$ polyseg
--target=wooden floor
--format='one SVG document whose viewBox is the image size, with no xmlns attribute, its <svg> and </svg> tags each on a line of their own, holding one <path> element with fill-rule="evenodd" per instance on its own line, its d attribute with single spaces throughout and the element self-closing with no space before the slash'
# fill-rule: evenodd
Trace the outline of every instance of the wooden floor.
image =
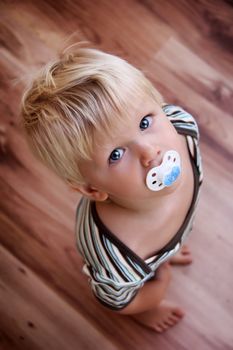
<svg viewBox="0 0 233 350">
<path fill-rule="evenodd" d="M 0 239 L 0 349 L 44 350 L 129 349 L 184 350 L 228 350 L 233 348 L 233 188 L 232 184 L 233 162 L 233 123 L 231 114 L 233 105 L 233 80 L 232 51 L 233 12 L 232 1 L 214 0 L 143 0 L 71 0 L 5 1 L 1 0 L 0 6 Z M 81 272 L 81 260 L 75 247 L 74 230 L 74 216 L 78 198 L 58 179 L 34 159 L 23 139 L 19 124 L 19 103 L 24 86 L 35 70 L 55 55 L 57 51 L 66 45 L 68 37 L 75 33 L 77 40 L 87 39 L 101 49 L 120 55 L 143 70 L 164 95 L 168 102 L 180 104 L 196 116 L 200 127 L 205 179 L 194 231 L 189 241 L 195 260 L 191 266 L 180 268 L 176 267 L 168 296 L 186 309 L 186 316 L 181 323 L 163 335 L 159 335 L 138 325 L 129 317 L 116 315 L 96 304 L 91 294 L 85 277 Z"/>
</svg>

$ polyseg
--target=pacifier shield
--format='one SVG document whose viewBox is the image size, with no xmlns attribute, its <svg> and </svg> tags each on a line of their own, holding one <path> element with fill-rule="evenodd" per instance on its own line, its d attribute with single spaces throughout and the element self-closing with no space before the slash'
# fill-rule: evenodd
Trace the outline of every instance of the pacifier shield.
<svg viewBox="0 0 233 350">
<path fill-rule="evenodd" d="M 165 186 L 169 186 L 173 184 L 173 182 L 175 182 L 178 177 L 180 173 L 180 167 L 176 166 L 175 165 L 172 169 L 172 170 L 169 174 L 164 177 L 164 184 Z"/>
<path fill-rule="evenodd" d="M 163 160 L 160 166 L 156 167 L 154 167 L 148 171 L 146 178 L 146 184 L 149 189 L 153 191 L 157 191 L 161 190 L 165 187 L 171 186 L 177 179 L 179 176 L 181 172 L 181 163 L 179 153 L 173 150 L 170 150 L 165 153 Z"/>
</svg>

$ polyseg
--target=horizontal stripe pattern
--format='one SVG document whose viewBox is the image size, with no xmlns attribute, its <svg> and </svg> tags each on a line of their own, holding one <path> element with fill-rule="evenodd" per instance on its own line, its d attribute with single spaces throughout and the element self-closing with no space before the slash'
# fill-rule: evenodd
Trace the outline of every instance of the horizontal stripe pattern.
<svg viewBox="0 0 233 350">
<path fill-rule="evenodd" d="M 83 272 L 88 276 L 91 287 L 94 294 L 103 305 L 115 310 L 120 310 L 129 304 L 135 296 L 140 288 L 142 288 L 145 282 L 153 278 L 158 267 L 178 252 L 191 230 L 194 218 L 195 210 L 199 195 L 199 185 L 198 187 L 197 194 L 191 210 L 191 214 L 187 223 L 182 232 L 180 240 L 169 250 L 149 258 L 143 261 L 129 250 L 105 233 L 100 230 L 93 217 L 91 207 L 91 201 L 83 197 L 78 205 L 76 217 L 76 237 L 77 247 L 84 260 Z M 190 154 L 197 170 L 198 176 L 198 186 L 202 181 L 202 173 L 201 160 L 198 142 L 199 142 L 199 132 L 197 124 L 193 116 L 182 109 L 181 107 L 172 105 L 164 105 L 163 110 L 177 131 L 177 132 L 185 135 Z"/>
</svg>

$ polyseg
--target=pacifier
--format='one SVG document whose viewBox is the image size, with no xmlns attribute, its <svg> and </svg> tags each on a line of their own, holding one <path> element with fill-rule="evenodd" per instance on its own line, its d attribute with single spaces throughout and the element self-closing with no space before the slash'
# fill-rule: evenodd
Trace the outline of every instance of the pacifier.
<svg viewBox="0 0 233 350">
<path fill-rule="evenodd" d="M 163 189 L 163 188 L 171 186 L 177 179 L 179 176 L 181 172 L 181 162 L 179 154 L 176 151 L 172 150 L 168 150 L 164 155 L 161 165 L 151 168 L 148 172 L 146 178 L 146 184 L 149 189 L 153 191 L 158 191 Z"/>
</svg>

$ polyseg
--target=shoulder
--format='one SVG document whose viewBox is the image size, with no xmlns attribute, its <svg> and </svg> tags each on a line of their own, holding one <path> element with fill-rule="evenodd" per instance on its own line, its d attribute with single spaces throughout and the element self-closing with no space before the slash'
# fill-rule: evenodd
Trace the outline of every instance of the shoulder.
<svg viewBox="0 0 233 350">
<path fill-rule="evenodd" d="M 178 105 L 170 104 L 164 103 L 166 104 L 163 104 L 162 108 L 164 112 L 176 129 L 178 133 L 182 134 L 189 135 L 199 140 L 200 135 L 198 125 L 193 115 Z"/>
</svg>

